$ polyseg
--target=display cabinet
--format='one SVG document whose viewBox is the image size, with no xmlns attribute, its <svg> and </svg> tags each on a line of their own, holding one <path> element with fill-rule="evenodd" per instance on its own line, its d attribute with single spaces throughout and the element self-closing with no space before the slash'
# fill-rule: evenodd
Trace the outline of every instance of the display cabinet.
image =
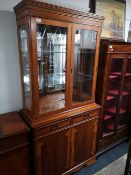
<svg viewBox="0 0 131 175">
<path fill-rule="evenodd" d="M 41 175 L 49 173 L 51 175 L 65 173 L 75 169 L 81 166 L 95 161 L 96 139 L 100 110 L 100 106 L 95 103 L 95 97 L 99 47 L 101 28 L 104 18 L 100 16 L 54 5 L 31 0 L 22 0 L 14 9 L 16 14 L 19 45 L 19 49 L 21 72 L 21 77 L 23 97 L 23 108 L 21 111 L 25 119 L 29 124 L 32 129 L 33 147 L 35 170 L 35 174 Z M 85 149 L 84 147 L 83 141 L 89 142 L 89 138 L 93 140 L 88 143 Z M 51 152 L 57 159 L 57 160 L 51 157 Z M 81 150 L 87 151 L 81 155 Z M 61 154 L 62 156 L 61 160 L 59 160 Z M 88 136 L 92 134 L 92 138 Z M 95 129 L 92 127 L 96 125 Z"/>
<path fill-rule="evenodd" d="M 131 44 L 129 43 L 115 41 L 111 41 L 104 39 L 101 40 L 100 53 L 100 61 L 98 74 L 97 101 L 101 106 L 102 104 L 101 116 L 101 120 L 100 125 L 99 132 L 98 151 L 103 151 L 120 142 L 127 138 L 128 125 L 130 113 L 131 101 L 130 103 L 131 93 Z"/>
</svg>

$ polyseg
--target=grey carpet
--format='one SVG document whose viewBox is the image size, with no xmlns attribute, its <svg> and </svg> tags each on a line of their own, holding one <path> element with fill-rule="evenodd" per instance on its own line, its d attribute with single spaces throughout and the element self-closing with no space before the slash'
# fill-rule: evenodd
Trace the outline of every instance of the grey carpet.
<svg viewBox="0 0 131 175">
<path fill-rule="evenodd" d="M 125 155 L 118 159 L 113 162 L 106 167 L 101 170 L 95 174 L 93 175 L 124 175 L 125 166 L 126 162 L 127 154 L 125 154 Z"/>
</svg>

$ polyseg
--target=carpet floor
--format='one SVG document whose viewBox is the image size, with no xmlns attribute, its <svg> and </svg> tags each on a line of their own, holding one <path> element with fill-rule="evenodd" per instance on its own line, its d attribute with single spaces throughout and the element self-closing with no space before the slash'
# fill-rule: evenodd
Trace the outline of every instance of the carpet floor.
<svg viewBox="0 0 131 175">
<path fill-rule="evenodd" d="M 96 163 L 93 164 L 89 166 L 83 168 L 77 172 L 72 175 L 94 175 L 98 172 L 99 172 L 109 165 L 110 164 L 118 159 L 122 157 L 126 154 L 127 154 L 128 148 L 128 143 L 126 142 L 124 142 L 120 144 L 109 150 L 97 157 L 97 159 Z M 113 175 L 111 172 L 110 175 Z M 107 174 L 103 174 L 101 175 L 105 175 Z M 109 175 L 108 173 L 107 175 Z"/>
<path fill-rule="evenodd" d="M 125 155 L 113 162 L 106 167 L 101 170 L 94 175 L 124 175 L 125 167 L 127 156 L 127 154 L 125 154 Z"/>
</svg>

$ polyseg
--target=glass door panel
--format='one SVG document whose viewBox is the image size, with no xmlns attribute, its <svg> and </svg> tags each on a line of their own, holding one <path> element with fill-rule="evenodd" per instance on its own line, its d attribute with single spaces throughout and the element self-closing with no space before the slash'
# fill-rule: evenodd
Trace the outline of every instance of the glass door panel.
<svg viewBox="0 0 131 175">
<path fill-rule="evenodd" d="M 20 44 L 20 52 L 22 60 L 22 71 L 23 75 L 24 91 L 24 102 L 26 107 L 30 109 L 31 107 L 31 91 L 30 76 L 30 63 L 28 50 L 28 46 L 27 33 L 26 28 L 24 25 L 19 27 Z"/>
<path fill-rule="evenodd" d="M 127 64 L 127 69 L 124 76 L 125 76 L 124 79 L 124 86 L 121 97 L 120 102 L 120 110 L 118 118 L 118 130 L 121 127 L 125 126 L 127 123 L 128 114 L 128 110 L 126 110 L 131 108 L 129 106 L 131 102 L 130 101 L 131 95 L 130 97 L 131 91 L 131 59 L 128 59 Z"/>
<path fill-rule="evenodd" d="M 123 65 L 123 59 L 114 59 L 116 58 L 112 59 L 111 67 L 108 79 L 108 86 L 106 100 L 105 111 L 105 115 L 103 117 L 104 122 L 103 123 L 103 137 L 113 133 L 115 132 L 115 123 L 118 110 L 119 101 L 120 93 L 121 82 Z"/>
<path fill-rule="evenodd" d="M 131 58 L 129 58 L 127 64 L 127 70 L 125 76 L 125 89 L 128 93 L 129 92 L 131 91 Z"/>
<path fill-rule="evenodd" d="M 63 108 L 65 107 L 66 89 L 66 66 L 67 38 L 67 34 L 68 30 L 66 27 L 50 26 L 52 25 L 37 24 L 37 44 L 38 64 L 38 73 L 39 93 L 39 97 L 40 103 L 39 107 L 40 109 L 40 113 L 50 112 L 51 111 Z"/>
<path fill-rule="evenodd" d="M 75 37 L 74 56 L 74 67 L 73 94 L 73 98 L 72 100 L 74 104 L 87 101 L 92 99 L 92 93 L 93 75 L 94 70 L 95 54 L 96 44 L 97 32 L 95 31 L 80 29 L 76 29 L 75 32 Z"/>
</svg>

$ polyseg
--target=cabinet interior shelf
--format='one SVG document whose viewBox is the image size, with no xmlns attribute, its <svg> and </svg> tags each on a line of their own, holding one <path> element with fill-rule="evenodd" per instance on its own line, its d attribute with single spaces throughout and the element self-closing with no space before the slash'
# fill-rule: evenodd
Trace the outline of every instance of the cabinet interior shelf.
<svg viewBox="0 0 131 175">
<path fill-rule="evenodd" d="M 119 94 L 119 90 L 117 89 L 111 89 L 113 90 L 109 90 L 108 93 L 114 95 L 118 95 Z"/>
<path fill-rule="evenodd" d="M 116 112 L 116 107 L 109 107 L 111 108 L 107 108 L 107 112 L 109 112 L 113 114 L 117 113 Z M 122 114 L 126 112 L 126 110 L 122 108 L 120 110 L 120 114 Z"/>
<path fill-rule="evenodd" d="M 105 127 L 108 129 L 113 130 L 114 128 L 114 123 L 112 123 L 114 122 L 110 123 Z"/>
<path fill-rule="evenodd" d="M 108 93 L 114 95 L 119 95 L 119 90 L 117 89 L 111 89 L 113 90 L 109 90 Z M 129 92 L 125 91 L 123 91 L 122 94 L 122 96 L 129 95 Z M 108 96 L 106 97 L 108 98 Z M 108 100 L 109 99 L 107 99 L 107 100 Z"/>
<path fill-rule="evenodd" d="M 111 119 L 113 117 L 110 115 L 105 115 L 104 118 L 105 121 Z"/>
<path fill-rule="evenodd" d="M 108 95 L 107 97 L 107 101 L 114 99 L 116 97 Z"/>
<path fill-rule="evenodd" d="M 111 75 L 108 77 L 111 79 L 117 78 L 119 76 Z"/>
<path fill-rule="evenodd" d="M 115 133 L 113 132 L 107 132 L 109 133 L 105 132 L 104 132 L 102 136 L 103 138 L 111 135 Z"/>
<path fill-rule="evenodd" d="M 111 72 L 111 75 L 121 76 L 121 72 Z M 131 76 L 131 73 L 126 73 L 125 75 L 126 77 Z"/>
</svg>

